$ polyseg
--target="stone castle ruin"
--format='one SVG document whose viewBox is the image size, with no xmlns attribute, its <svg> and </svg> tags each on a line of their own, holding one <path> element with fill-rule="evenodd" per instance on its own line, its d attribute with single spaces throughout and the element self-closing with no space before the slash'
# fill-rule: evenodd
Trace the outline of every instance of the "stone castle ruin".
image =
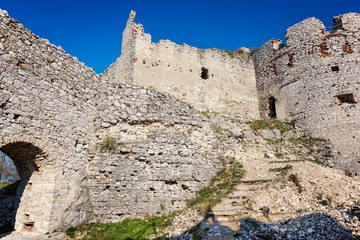
<svg viewBox="0 0 360 240">
<path fill-rule="evenodd" d="M 184 208 L 187 201 L 193 199 L 197 191 L 207 185 L 210 180 L 222 167 L 221 158 L 224 151 L 210 122 L 198 111 L 213 111 L 236 116 L 244 120 L 253 120 L 259 118 L 275 118 L 293 122 L 294 126 L 309 136 L 327 138 L 333 143 L 339 152 L 338 167 L 352 169 L 355 174 L 359 171 L 359 113 L 357 102 L 359 98 L 359 64 L 360 14 L 351 13 L 336 17 L 333 31 L 329 32 L 319 20 L 310 18 L 290 28 L 286 36 L 286 46 L 273 38 L 251 56 L 248 51 L 231 52 L 214 49 L 201 50 L 185 45 L 178 45 L 167 40 L 152 44 L 150 34 L 145 34 L 142 25 L 134 24 L 135 12 L 131 13 L 124 32 L 121 56 L 100 76 L 60 48 L 33 34 L 20 23 L 9 16 L 6 11 L 0 10 L 0 149 L 14 161 L 21 179 L 16 195 L 12 198 L 2 199 L 0 213 L 1 224 L 14 224 L 17 231 L 30 230 L 43 233 L 93 221 L 109 222 L 118 221 L 128 217 L 139 217 L 149 214 L 165 214 Z M 116 139 L 118 147 L 114 152 L 100 151 L 101 142 Z"/>
<path fill-rule="evenodd" d="M 332 31 L 327 31 L 323 23 L 315 18 L 309 18 L 289 28 L 286 33 L 286 43 L 273 39 L 266 43 L 254 53 L 254 60 L 259 98 L 259 104 L 260 113 L 263 118 L 277 118 L 284 121 L 291 121 L 296 128 L 305 134 L 312 137 L 329 139 L 339 153 L 335 163 L 337 167 L 350 170 L 353 174 L 358 175 L 360 168 L 360 153 L 359 149 L 360 141 L 360 109 L 358 103 L 360 99 L 360 22 L 360 15 L 356 13 L 348 13 L 334 18 L 334 23 Z"/>
<path fill-rule="evenodd" d="M 157 43 L 151 43 L 151 34 L 146 34 L 142 25 L 134 23 L 135 13 L 132 11 L 123 34 L 122 45 L 122 55 L 103 73 L 102 78 L 110 82 L 133 84 L 169 93 L 186 102 L 190 103 L 197 109 L 203 111 L 209 110 L 239 116 L 247 120 L 259 118 L 258 104 L 255 75 L 253 60 L 248 52 L 234 52 L 215 49 L 199 49 L 185 45 L 178 45 L 168 40 L 161 40 Z"/>
</svg>

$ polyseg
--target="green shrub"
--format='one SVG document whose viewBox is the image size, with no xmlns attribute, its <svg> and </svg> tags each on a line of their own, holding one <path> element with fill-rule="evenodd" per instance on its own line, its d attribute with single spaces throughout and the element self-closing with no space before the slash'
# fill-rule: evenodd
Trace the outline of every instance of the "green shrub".
<svg viewBox="0 0 360 240">
<path fill-rule="evenodd" d="M 116 149 L 117 145 L 116 139 L 113 137 L 107 132 L 104 139 L 100 144 L 100 150 L 103 151 L 110 151 L 110 153 L 114 153 Z"/>
<path fill-rule="evenodd" d="M 67 229 L 66 232 L 66 233 L 69 237 L 74 238 L 75 236 L 75 232 L 76 234 L 77 228 L 75 227 L 71 227 Z"/>
</svg>

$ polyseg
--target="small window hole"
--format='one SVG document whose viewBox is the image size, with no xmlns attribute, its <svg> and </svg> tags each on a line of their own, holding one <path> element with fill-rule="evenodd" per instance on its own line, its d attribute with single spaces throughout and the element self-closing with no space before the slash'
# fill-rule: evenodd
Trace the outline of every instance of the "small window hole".
<svg viewBox="0 0 360 240">
<path fill-rule="evenodd" d="M 332 66 L 331 69 L 333 72 L 338 72 L 339 70 L 339 66 Z"/>
<path fill-rule="evenodd" d="M 27 231 L 32 231 L 32 230 L 34 226 L 34 222 L 28 222 L 24 223 L 24 229 Z"/>
<path fill-rule="evenodd" d="M 209 70 L 207 68 L 203 67 L 201 69 L 201 78 L 203 79 L 207 79 L 210 77 L 208 76 Z"/>
<path fill-rule="evenodd" d="M 349 94 L 341 94 L 336 96 L 337 100 L 337 103 L 340 104 L 345 103 L 349 103 L 351 104 L 356 103 L 354 97 L 355 96 L 351 93 L 347 93 Z"/>
</svg>

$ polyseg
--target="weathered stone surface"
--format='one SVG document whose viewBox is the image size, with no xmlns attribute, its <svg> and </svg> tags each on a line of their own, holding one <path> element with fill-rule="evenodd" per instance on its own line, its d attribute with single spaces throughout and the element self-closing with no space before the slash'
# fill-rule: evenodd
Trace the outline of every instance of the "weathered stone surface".
<svg viewBox="0 0 360 240">
<path fill-rule="evenodd" d="M 170 93 L 180 99 L 191 104 L 197 109 L 203 111 L 214 111 L 238 116 L 245 120 L 257 119 L 259 115 L 254 65 L 248 49 L 242 47 L 238 52 L 213 49 L 199 49 L 186 45 L 178 45 L 168 40 L 161 40 L 157 43 L 151 42 L 151 35 L 144 32 L 143 25 L 134 23 L 135 12 L 131 12 L 130 16 L 123 34 L 122 45 L 122 55 L 102 74 L 102 79 L 110 82 L 123 83 L 129 83 Z"/>
<path fill-rule="evenodd" d="M 100 80 L 96 73 L 63 50 L 38 37 L 20 25 L 4 11 L 0 11 L 0 134 L 0 150 L 7 154 L 15 163 L 21 178 L 20 186 L 12 206 L 0 212 L 2 222 L 14 223 L 17 231 L 33 230 L 33 232 L 44 233 L 92 221 L 118 221 L 126 217 L 168 213 L 183 208 L 188 200 L 194 198 L 196 192 L 207 184 L 210 179 L 221 167 L 217 139 L 213 130 L 207 120 L 190 106 L 172 97 L 168 94 L 130 85 L 110 84 Z M 116 140 L 114 152 L 101 152 L 99 145 L 108 134 Z M 9 199 L 5 199 L 1 204 L 8 204 Z"/>
<path fill-rule="evenodd" d="M 333 31 L 327 31 L 322 22 L 315 18 L 309 18 L 289 28 L 286 33 L 286 45 L 279 40 L 273 39 L 266 43 L 254 53 L 254 58 L 260 105 L 260 112 L 263 117 L 273 116 L 273 108 L 276 108 L 277 119 L 290 121 L 304 134 L 314 137 L 329 139 L 340 154 L 335 166 L 348 170 L 354 174 L 359 174 L 360 166 L 359 160 L 360 156 L 359 148 L 360 140 L 360 113 L 358 103 L 360 96 L 358 77 L 360 73 L 359 59 L 360 49 L 359 35 L 360 23 L 360 13 L 348 13 L 334 18 L 334 24 Z M 270 98 L 276 99 L 273 104 L 269 103 Z"/>
<path fill-rule="evenodd" d="M 238 144 L 245 137 L 256 140 L 257 136 L 247 128 L 243 129 L 236 125 L 234 119 L 223 122 L 216 118 L 216 111 L 239 116 L 242 121 L 259 117 L 253 62 L 246 49 L 233 53 L 213 49 L 201 50 L 184 45 L 180 46 L 168 41 L 152 44 L 150 35 L 144 33 L 142 26 L 134 23 L 135 12 L 131 13 L 123 37 L 122 56 L 101 77 L 62 49 L 31 33 L 4 11 L 0 10 L 0 150 L 13 159 L 22 180 L 12 203 L 7 199 L 0 199 L 0 205 L 10 207 L 0 211 L 0 219 L 14 224 L 17 231 L 31 230 L 38 233 L 45 233 L 92 221 L 113 222 L 129 217 L 166 214 L 183 208 L 222 166 L 221 157 L 234 155 L 238 160 L 245 156 Z M 277 40 L 270 41 L 255 53 L 255 65 L 261 112 L 263 116 L 269 113 L 268 100 L 270 96 L 275 98 L 277 118 L 290 121 L 305 134 L 315 137 L 329 138 L 340 154 L 337 166 L 351 168 L 354 172 L 358 171 L 359 146 L 358 78 L 359 72 L 359 14 L 348 14 L 335 18 L 341 26 L 328 33 L 321 22 L 313 18 L 305 20 L 289 29 L 287 35 L 287 48 L 282 48 Z M 262 130 L 256 134 L 276 140 L 291 139 L 297 134 L 281 135 L 279 131 Z M 261 157 L 272 158 L 284 153 L 261 153 Z M 105 142 L 114 139 L 110 151 L 102 149 Z M 202 114 L 181 100 L 194 104 L 196 109 L 205 110 Z M 261 162 L 252 162 L 258 168 L 262 166 Z M 210 123 L 209 116 L 214 116 L 215 120 Z M 168 93 L 158 92 L 150 89 L 157 89 Z"/>
</svg>

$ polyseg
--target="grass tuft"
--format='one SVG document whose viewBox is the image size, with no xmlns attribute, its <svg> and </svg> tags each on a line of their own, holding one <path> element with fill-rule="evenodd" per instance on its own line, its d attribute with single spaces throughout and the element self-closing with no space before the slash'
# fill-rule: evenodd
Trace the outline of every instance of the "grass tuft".
<svg viewBox="0 0 360 240">
<path fill-rule="evenodd" d="M 245 175 L 245 171 L 241 163 L 237 162 L 232 158 L 227 158 L 222 160 L 226 163 L 226 166 L 211 180 L 209 185 L 198 192 L 195 199 L 189 203 L 189 207 L 191 207 L 203 213 L 205 213 L 218 203 L 228 194 L 234 190 L 235 186 L 240 183 L 235 181 L 241 179 Z"/>
<path fill-rule="evenodd" d="M 293 127 L 288 123 L 279 121 L 279 120 L 257 120 L 253 121 L 250 121 L 246 123 L 250 124 L 250 128 L 255 131 L 263 129 L 268 129 L 272 130 L 277 129 L 280 131 L 281 135 L 288 131 L 293 130 Z"/>
<path fill-rule="evenodd" d="M 72 238 L 76 238 L 76 236 L 81 236 L 81 239 L 92 240 L 110 240 L 114 239 L 119 240 L 128 240 L 132 239 L 143 240 L 156 237 L 159 238 L 164 237 L 168 234 L 163 234 L 162 231 L 171 224 L 172 217 L 174 216 L 170 215 L 169 216 L 148 218 L 144 219 L 140 219 L 136 218 L 132 219 L 126 219 L 121 222 L 115 223 L 94 223 L 83 225 L 76 227 L 72 227 L 66 230 L 67 235 Z"/>
<path fill-rule="evenodd" d="M 107 132 L 104 139 L 100 144 L 100 150 L 103 151 L 109 151 L 113 154 L 115 152 L 117 145 L 116 139 L 113 137 Z"/>
</svg>

